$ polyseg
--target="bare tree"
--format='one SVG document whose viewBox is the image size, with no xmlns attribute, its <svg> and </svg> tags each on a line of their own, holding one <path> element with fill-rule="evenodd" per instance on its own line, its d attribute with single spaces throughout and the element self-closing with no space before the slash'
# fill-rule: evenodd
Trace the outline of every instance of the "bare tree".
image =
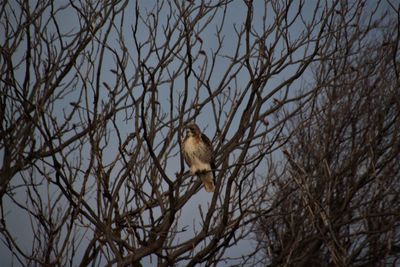
<svg viewBox="0 0 400 267">
<path fill-rule="evenodd" d="M 314 66 L 314 85 L 316 96 L 314 100 L 302 108 L 287 131 L 293 134 L 284 152 L 287 160 L 282 172 L 272 178 L 275 184 L 276 195 L 273 200 L 266 200 L 272 206 L 257 223 L 258 242 L 265 255 L 264 263 L 273 266 L 397 266 L 400 258 L 400 129 L 399 58 L 398 54 L 399 34 L 399 7 L 391 6 L 390 13 L 380 13 L 376 20 L 364 18 L 360 15 L 339 17 L 333 25 L 336 38 L 331 40 L 331 47 L 337 51 L 332 56 L 321 61 Z M 349 6 L 344 4 L 338 13 L 347 14 Z M 349 23 L 358 27 L 346 28 Z"/>
<path fill-rule="evenodd" d="M 138 1 L 71 1 L 3 1 L 0 8 L 1 26 L 0 93 L 1 103 L 0 154 L 2 158 L 0 171 L 1 229 L 2 248 L 6 248 L 14 260 L 22 265 L 122 265 L 138 266 L 144 262 L 160 266 L 230 263 L 253 264 L 258 248 L 246 250 L 246 255 L 231 255 L 228 250 L 252 235 L 253 223 L 265 215 L 265 196 L 279 196 L 279 192 L 273 191 L 274 155 L 291 137 L 286 134 L 288 120 L 320 100 L 321 86 L 300 91 L 300 80 L 308 77 L 311 65 L 321 60 L 326 63 L 342 54 L 345 47 L 332 45 L 333 40 L 343 39 L 337 34 L 353 31 L 354 22 L 361 35 L 370 29 L 361 30 L 360 21 L 368 11 L 362 3 L 348 7 L 340 1 L 307 3 L 303 1 Z M 190 175 L 182 159 L 180 144 L 185 124 L 197 122 L 213 142 L 217 166 L 216 191 L 212 194 L 205 193 L 198 178 Z M 15 225 L 22 221 L 26 226 L 23 233 Z M 347 22 L 336 26 L 340 18 Z M 274 203 L 273 210 L 279 210 L 280 206 Z M 395 123 L 387 132 L 394 132 Z"/>
</svg>

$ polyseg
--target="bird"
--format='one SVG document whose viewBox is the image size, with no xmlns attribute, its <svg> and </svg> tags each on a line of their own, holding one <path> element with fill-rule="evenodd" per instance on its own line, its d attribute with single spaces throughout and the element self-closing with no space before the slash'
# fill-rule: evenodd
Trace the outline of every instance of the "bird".
<svg viewBox="0 0 400 267">
<path fill-rule="evenodd" d="M 206 192 L 214 192 L 215 188 L 215 165 L 213 149 L 212 144 L 208 137 L 202 133 L 199 127 L 194 123 L 190 123 L 185 127 L 186 131 L 186 134 L 182 142 L 182 153 L 186 163 L 190 167 L 190 171 L 192 175 L 197 175 L 200 179 L 204 185 Z"/>
</svg>

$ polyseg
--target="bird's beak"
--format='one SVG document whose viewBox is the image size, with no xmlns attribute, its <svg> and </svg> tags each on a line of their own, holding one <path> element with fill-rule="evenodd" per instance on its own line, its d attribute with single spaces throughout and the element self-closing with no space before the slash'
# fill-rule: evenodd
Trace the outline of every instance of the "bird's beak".
<svg viewBox="0 0 400 267">
<path fill-rule="evenodd" d="M 185 131 L 186 135 L 190 134 L 190 132 L 191 132 L 189 127 L 187 126 L 184 127 L 184 133 Z"/>
</svg>

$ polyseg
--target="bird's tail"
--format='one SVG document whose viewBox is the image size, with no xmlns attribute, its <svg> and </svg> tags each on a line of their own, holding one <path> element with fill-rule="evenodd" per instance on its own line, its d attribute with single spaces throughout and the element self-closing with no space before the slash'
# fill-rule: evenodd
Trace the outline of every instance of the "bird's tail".
<svg viewBox="0 0 400 267">
<path fill-rule="evenodd" d="M 214 175 L 212 171 L 210 171 L 203 174 L 200 174 L 199 176 L 204 185 L 206 191 L 209 192 L 214 192 L 215 188 L 214 179 Z"/>
</svg>

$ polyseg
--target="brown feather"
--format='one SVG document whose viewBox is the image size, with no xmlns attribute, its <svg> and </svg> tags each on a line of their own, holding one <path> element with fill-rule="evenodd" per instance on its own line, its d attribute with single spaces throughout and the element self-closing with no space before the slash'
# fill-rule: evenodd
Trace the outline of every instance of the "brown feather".
<svg viewBox="0 0 400 267">
<path fill-rule="evenodd" d="M 193 175 L 198 175 L 202 181 L 204 185 L 207 192 L 213 192 L 215 188 L 214 180 L 215 176 L 213 169 L 215 168 L 212 144 L 208 137 L 201 133 L 199 127 L 195 124 L 189 124 L 186 128 L 188 132 L 184 139 L 182 143 L 182 150 L 185 161 L 190 168 Z"/>
</svg>

